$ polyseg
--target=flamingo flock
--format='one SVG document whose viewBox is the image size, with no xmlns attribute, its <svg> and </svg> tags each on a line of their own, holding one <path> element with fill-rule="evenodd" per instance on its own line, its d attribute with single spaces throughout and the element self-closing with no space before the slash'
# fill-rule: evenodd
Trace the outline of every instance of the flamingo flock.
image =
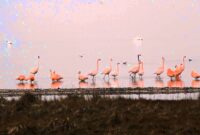
<svg viewBox="0 0 200 135">
<path fill-rule="evenodd" d="M 141 59 L 142 55 L 138 53 L 137 58 L 137 64 L 132 66 L 128 71 L 130 78 L 135 82 L 138 74 L 139 79 L 142 80 L 145 72 L 144 69 L 144 63 Z M 115 81 L 120 75 L 120 63 L 118 62 L 117 61 L 116 66 L 117 67 L 113 68 L 113 60 L 111 57 L 109 61 L 109 66 L 104 68 L 101 73 L 104 80 L 108 79 L 109 80 L 111 76 Z M 186 56 L 183 56 L 181 63 L 175 66 L 176 67 L 168 68 L 166 71 L 167 76 L 171 79 L 171 81 L 175 80 L 176 81 L 180 81 L 181 76 L 185 69 L 185 62 Z M 78 79 L 80 82 L 87 82 L 87 80 L 91 79 L 94 83 L 96 79 L 96 77 L 100 72 L 99 66 L 101 61 L 102 61 L 99 57 L 96 61 L 96 68 L 93 70 L 85 74 L 80 71 L 78 71 Z M 37 65 L 31 69 L 28 76 L 26 76 L 22 74 L 17 77 L 16 80 L 20 81 L 20 83 L 22 83 L 26 81 L 29 81 L 31 85 L 35 80 L 35 75 L 39 72 L 40 60 L 40 56 L 38 56 L 37 60 Z M 161 65 L 156 69 L 154 73 L 157 80 L 158 87 L 159 86 L 163 86 L 160 84 L 161 76 L 165 71 L 165 59 L 163 56 L 161 59 Z M 55 71 L 50 70 L 50 79 L 52 82 L 52 84 L 61 84 L 60 81 L 63 80 L 63 77 Z M 197 80 L 200 78 L 200 74 L 197 72 L 193 70 L 192 69 L 191 76 L 191 77 Z M 171 82 L 169 82 L 169 86 L 171 86 L 176 85 Z M 125 65 L 124 62 L 122 62 L 125 66 L 127 63 L 127 61 Z"/>
<path fill-rule="evenodd" d="M 38 73 L 39 69 L 39 62 L 40 56 L 38 56 L 38 63 L 36 67 L 34 67 L 30 70 L 30 74 L 26 77 L 26 76 L 22 74 L 17 77 L 16 80 L 18 80 L 22 83 L 25 81 L 30 81 L 30 83 L 33 83 L 35 80 L 35 75 Z"/>
</svg>

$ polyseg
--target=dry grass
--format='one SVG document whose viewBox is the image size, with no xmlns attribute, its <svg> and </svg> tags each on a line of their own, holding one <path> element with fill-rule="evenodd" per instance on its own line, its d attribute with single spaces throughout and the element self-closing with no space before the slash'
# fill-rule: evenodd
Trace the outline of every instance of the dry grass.
<svg viewBox="0 0 200 135">
<path fill-rule="evenodd" d="M 0 134 L 33 135 L 79 135 L 83 134 L 92 135 L 120 135 L 145 134 L 156 135 L 154 134 L 162 135 L 166 134 L 173 135 L 178 134 L 176 135 L 200 134 L 200 100 L 193 101 L 188 100 L 180 101 L 158 101 L 136 100 L 123 99 L 121 98 L 115 99 L 101 98 L 96 96 L 90 100 L 85 100 L 83 97 L 71 96 L 65 99 L 52 101 L 42 101 L 38 98 L 29 94 L 27 94 L 18 101 L 7 101 L 2 98 L 0 100 Z"/>
</svg>

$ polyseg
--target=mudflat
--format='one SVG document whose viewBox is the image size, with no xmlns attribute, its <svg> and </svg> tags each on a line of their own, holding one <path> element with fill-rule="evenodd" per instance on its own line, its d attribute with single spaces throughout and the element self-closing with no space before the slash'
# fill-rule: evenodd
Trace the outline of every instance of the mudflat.
<svg viewBox="0 0 200 135">
<path fill-rule="evenodd" d="M 50 135 L 58 135 L 67 134 L 71 135 L 78 134 L 97 134 L 101 135 L 104 134 L 108 135 L 117 134 L 123 135 L 136 134 L 160 134 L 158 135 L 167 134 L 200 134 L 200 99 L 196 100 L 165 101 L 154 101 L 141 99 L 139 100 L 135 100 L 120 98 L 113 99 L 102 97 L 95 95 L 91 99 L 86 99 L 82 96 L 70 95 L 66 98 L 57 100 L 47 101 L 42 100 L 37 96 L 30 94 L 26 94 L 18 100 L 13 100 L 9 101 L 2 98 L 0 100 L 0 134 L 27 134 L 31 135 L 35 134 Z"/>
</svg>

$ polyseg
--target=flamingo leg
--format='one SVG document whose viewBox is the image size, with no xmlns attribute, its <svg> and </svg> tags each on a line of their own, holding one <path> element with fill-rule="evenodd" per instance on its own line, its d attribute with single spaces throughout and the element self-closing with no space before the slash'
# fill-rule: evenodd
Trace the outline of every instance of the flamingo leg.
<svg viewBox="0 0 200 135">
<path fill-rule="evenodd" d="M 106 75 L 104 74 L 103 80 L 104 79 L 105 80 Z"/>
</svg>

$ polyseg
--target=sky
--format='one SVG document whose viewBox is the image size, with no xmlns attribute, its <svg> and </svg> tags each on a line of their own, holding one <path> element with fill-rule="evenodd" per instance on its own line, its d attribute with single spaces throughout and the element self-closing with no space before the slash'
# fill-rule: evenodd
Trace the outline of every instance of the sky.
<svg viewBox="0 0 200 135">
<path fill-rule="evenodd" d="M 137 35 L 142 35 L 142 36 L 153 40 L 156 38 L 160 40 L 168 40 L 172 38 L 180 39 L 197 40 L 200 29 L 199 23 L 200 17 L 200 2 L 196 0 L 125 0 L 61 0 L 14 0 L 0 0 L 0 33 L 1 39 L 7 39 L 29 41 L 36 43 L 41 43 L 43 39 L 54 37 L 54 42 L 67 42 L 74 39 L 83 39 L 100 41 L 105 40 L 122 40 L 126 38 L 132 38 Z"/>
<path fill-rule="evenodd" d="M 7 62 L 7 57 L 10 63 L 14 63 L 16 69 L 20 70 L 19 65 L 25 64 L 24 70 L 29 67 L 37 55 L 42 55 L 43 60 L 47 61 L 48 65 L 44 64 L 44 68 L 54 67 L 61 71 L 63 71 L 68 68 L 72 69 L 74 63 L 80 66 L 80 61 L 73 60 L 77 55 L 82 54 L 86 55 L 85 63 L 91 63 L 80 68 L 89 68 L 99 56 L 105 60 L 105 65 L 111 56 L 120 61 L 125 59 L 129 61 L 135 61 L 137 53 L 141 52 L 146 63 L 153 61 L 158 61 L 164 55 L 170 61 L 182 59 L 182 56 L 186 55 L 195 59 L 199 60 L 200 40 L 200 1 L 196 0 L 0 0 L 0 51 L 2 54 L 0 58 Z M 6 40 L 11 40 L 14 44 L 15 51 L 11 52 L 4 47 Z M 140 47 L 135 45 L 134 38 L 140 35 L 144 40 Z M 61 67 L 60 59 L 66 58 L 67 64 Z M 74 69 L 73 75 L 76 71 L 79 69 Z"/>
</svg>

